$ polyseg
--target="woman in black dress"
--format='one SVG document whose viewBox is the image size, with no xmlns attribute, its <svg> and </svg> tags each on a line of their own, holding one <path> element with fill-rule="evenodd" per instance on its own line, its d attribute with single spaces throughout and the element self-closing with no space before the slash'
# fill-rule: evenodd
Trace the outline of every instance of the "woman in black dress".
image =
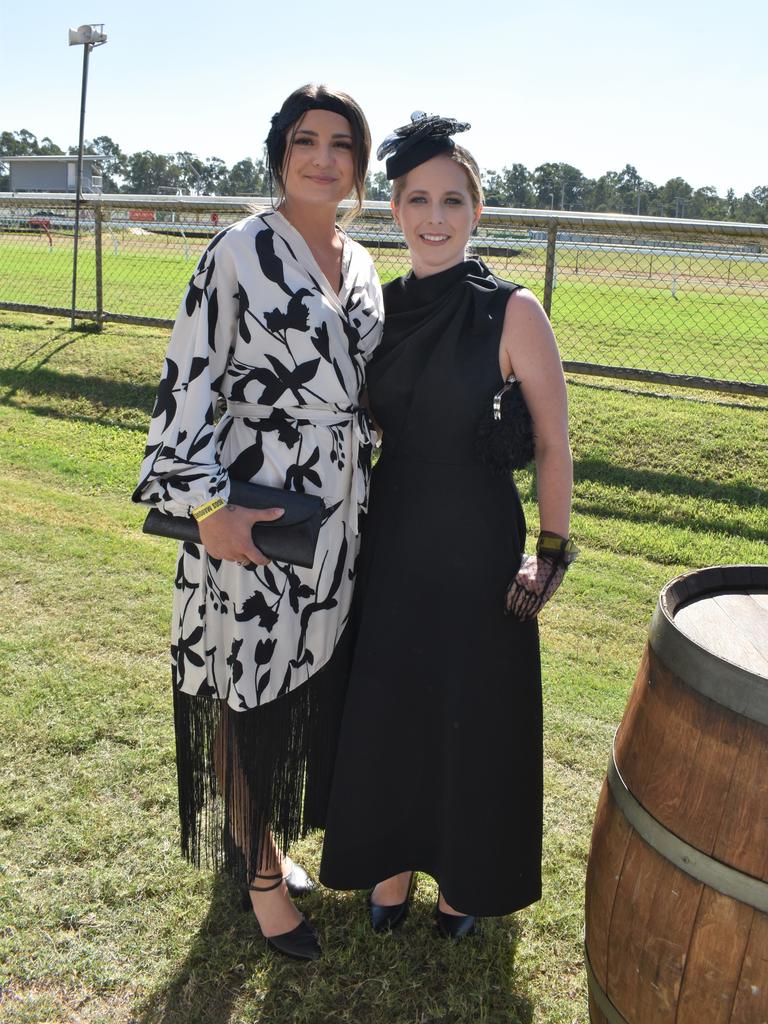
<svg viewBox="0 0 768 1024">
<path fill-rule="evenodd" d="M 333 783 L 320 876 L 325 885 L 342 889 L 374 887 L 369 897 L 371 924 L 379 932 L 403 921 L 418 870 L 434 876 L 441 888 L 436 919 L 443 935 L 456 938 L 474 931 L 476 917 L 508 914 L 541 896 L 542 720 L 537 612 L 557 587 L 575 551 L 568 537 L 572 473 L 565 384 L 556 344 L 545 313 L 532 293 L 494 276 L 480 260 L 465 257 L 465 247 L 482 211 L 482 195 L 476 161 L 449 136 L 470 126 L 414 114 L 412 124 L 396 131 L 381 147 L 393 185 L 392 211 L 409 247 L 413 272 L 385 286 L 385 330 L 367 375 L 370 408 L 383 433 L 383 451 L 374 473 L 355 596 L 356 646 Z M 527 405 L 532 423 L 541 532 L 535 555 L 524 556 L 525 522 L 510 468 L 525 461 Z M 501 424 L 493 425 L 493 400 L 513 372 L 520 382 L 512 386 Z M 506 465 L 488 464 L 490 444 L 506 455 Z"/>
</svg>

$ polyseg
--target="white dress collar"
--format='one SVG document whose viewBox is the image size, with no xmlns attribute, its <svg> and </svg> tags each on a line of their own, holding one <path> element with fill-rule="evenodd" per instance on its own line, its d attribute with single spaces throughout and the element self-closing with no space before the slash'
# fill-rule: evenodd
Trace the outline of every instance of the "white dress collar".
<svg viewBox="0 0 768 1024">
<path fill-rule="evenodd" d="M 352 247 L 347 233 L 337 225 L 336 230 L 342 242 L 341 275 L 341 285 L 338 295 L 324 274 L 304 237 L 285 217 L 279 210 L 272 210 L 261 216 L 274 218 L 277 222 L 276 227 L 281 235 L 293 249 L 298 260 L 308 266 L 323 292 L 339 313 L 344 311 L 343 304 L 347 296 L 349 284 L 349 269 L 352 253 Z"/>
</svg>

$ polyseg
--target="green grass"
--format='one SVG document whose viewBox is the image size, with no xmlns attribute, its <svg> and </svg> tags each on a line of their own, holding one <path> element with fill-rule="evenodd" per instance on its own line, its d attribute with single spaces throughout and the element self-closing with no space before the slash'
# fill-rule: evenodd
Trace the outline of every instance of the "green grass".
<svg viewBox="0 0 768 1024">
<path fill-rule="evenodd" d="M 321 963 L 302 967 L 270 957 L 250 917 L 235 912 L 228 882 L 187 866 L 177 854 L 174 759 L 166 649 L 174 546 L 139 533 L 142 511 L 129 503 L 168 332 L 111 326 L 102 334 L 68 331 L 60 320 L 0 313 L 0 461 L 4 482 L 4 514 L 0 522 L 0 905 L 0 1019 L 6 1024 L 220 1024 L 250 1021 L 259 1024 L 586 1024 L 582 900 L 591 823 L 614 729 L 622 713 L 660 587 L 681 570 L 710 563 L 768 561 L 767 405 L 716 400 L 698 394 L 663 396 L 574 381 L 570 387 L 576 478 L 573 528 L 584 551 L 542 619 L 546 728 L 546 821 L 543 901 L 511 918 L 488 922 L 480 939 L 454 950 L 436 938 L 430 921 L 435 886 L 422 877 L 413 913 L 401 933 L 381 939 L 368 933 L 361 895 L 321 891 L 306 901 L 328 953 Z M 313 833 L 293 852 L 316 871 L 322 836 Z M 531 475 L 519 475 L 530 524 L 536 524 Z"/>
<path fill-rule="evenodd" d="M 768 264 L 712 258 L 676 258 L 666 255 L 575 250 L 564 243 L 558 248 L 557 283 L 553 298 L 552 319 L 564 359 L 762 383 L 768 383 Z M 203 239 L 108 229 L 103 240 L 104 306 L 109 312 L 172 319 L 204 243 Z M 71 237 L 54 235 L 52 248 L 43 234 L 0 235 L 0 301 L 67 307 L 71 300 Z M 517 255 L 487 257 L 495 272 L 528 286 L 541 298 L 544 278 L 544 250 L 524 250 Z M 78 289 L 79 308 L 95 309 L 94 239 L 87 235 L 82 239 Z M 372 254 L 384 282 L 408 270 L 405 251 L 374 248 Z"/>
</svg>

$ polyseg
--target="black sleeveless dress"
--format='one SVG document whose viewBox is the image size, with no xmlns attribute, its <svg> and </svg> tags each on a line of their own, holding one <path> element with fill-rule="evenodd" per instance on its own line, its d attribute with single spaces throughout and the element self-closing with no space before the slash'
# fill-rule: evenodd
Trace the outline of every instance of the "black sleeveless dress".
<svg viewBox="0 0 768 1024">
<path fill-rule="evenodd" d="M 511 475 L 495 475 L 477 458 L 477 427 L 501 385 L 498 355 L 506 301 L 517 286 L 495 278 L 479 260 L 471 260 L 420 280 L 409 274 L 384 288 L 386 317 L 383 340 L 367 371 L 371 410 L 384 433 L 383 452 L 374 471 L 353 607 L 356 644 L 329 806 L 320 877 L 325 886 L 341 889 L 366 888 L 391 875 L 415 868 L 436 878 L 448 903 L 462 913 L 504 915 L 539 899 L 542 820 L 542 713 L 537 622 L 521 623 L 504 615 L 505 589 L 519 567 L 526 532 L 521 505 Z"/>
</svg>

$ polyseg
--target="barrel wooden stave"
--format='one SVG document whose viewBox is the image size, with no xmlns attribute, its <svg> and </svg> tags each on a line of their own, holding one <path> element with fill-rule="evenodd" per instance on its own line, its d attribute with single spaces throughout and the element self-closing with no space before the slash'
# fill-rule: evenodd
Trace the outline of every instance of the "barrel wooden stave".
<svg viewBox="0 0 768 1024">
<path fill-rule="evenodd" d="M 766 1024 L 768 1020 L 768 916 L 756 912 L 754 915 L 736 996 L 729 1024 Z"/>
<path fill-rule="evenodd" d="M 768 916 L 736 898 L 718 892 L 674 866 L 634 831 L 605 783 L 599 800 L 587 873 L 586 946 L 595 981 L 603 994 L 590 993 L 590 1018 L 594 1024 L 610 1024 L 599 1005 L 606 996 L 628 1024 L 768 1024 Z M 665 827 L 695 848 L 752 878 L 768 881 L 768 727 L 701 695 L 667 668 L 649 643 L 645 650 L 615 744 L 616 765 L 632 796 Z M 690 590 L 695 598 L 697 582 L 690 580 Z"/>
<path fill-rule="evenodd" d="M 724 813 L 713 854 L 718 859 L 754 877 L 768 880 L 768 727 L 752 721 L 746 721 L 730 786 L 724 800 Z"/>
<path fill-rule="evenodd" d="M 703 852 L 713 854 L 725 807 L 722 799 L 731 786 L 746 720 L 705 698 L 680 682 L 658 658 L 649 644 L 614 743 L 617 766 L 629 789 L 646 810 L 682 839 Z"/>
<path fill-rule="evenodd" d="M 590 953 L 591 966 L 602 983 L 607 973 L 608 939 L 615 896 L 628 843 L 634 831 L 622 814 L 616 814 L 607 781 L 604 781 L 597 808 L 593 836 L 592 853 L 587 868 L 586 897 L 586 921 L 587 929 L 593 936 Z"/>
<path fill-rule="evenodd" d="M 753 920 L 757 912 L 743 903 L 704 887 L 700 901 L 688 955 L 687 969 L 681 990 L 676 1024 L 729 1024 L 733 1005 L 737 994 L 742 964 L 745 955 Z"/>
<path fill-rule="evenodd" d="M 607 994 L 613 1004 L 629 1022 L 652 1021 L 656 1024 L 674 1024 L 678 998 L 702 885 L 685 875 L 657 854 L 637 835 L 633 834 L 629 842 L 618 885 L 611 922 L 607 982 Z"/>
</svg>

